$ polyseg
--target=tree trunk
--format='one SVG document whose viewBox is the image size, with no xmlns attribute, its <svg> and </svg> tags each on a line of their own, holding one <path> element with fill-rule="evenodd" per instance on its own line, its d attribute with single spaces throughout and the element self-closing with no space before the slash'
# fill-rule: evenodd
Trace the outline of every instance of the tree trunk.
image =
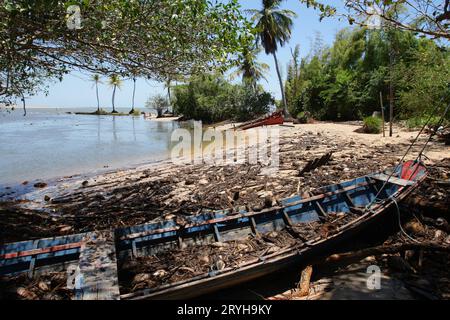
<svg viewBox="0 0 450 320">
<path fill-rule="evenodd" d="M 100 113 L 100 109 L 99 96 L 98 88 L 98 84 L 96 81 L 96 90 L 97 104 L 98 108 L 97 106 L 97 112 Z"/>
<path fill-rule="evenodd" d="M 133 79 L 133 88 L 132 103 L 132 108 L 130 112 L 130 114 L 133 114 L 135 111 L 135 97 L 136 83 L 136 79 Z"/>
<path fill-rule="evenodd" d="M 389 117 L 390 125 L 390 137 L 393 137 L 393 123 L 394 111 L 394 107 L 395 101 L 394 103 L 395 93 L 394 85 L 393 82 L 392 77 L 391 75 L 390 88 L 389 87 L 390 95 L 390 113 Z"/>
<path fill-rule="evenodd" d="M 171 92 L 170 88 L 171 90 L 170 84 L 169 82 L 167 89 L 168 91 L 168 95 L 169 105 L 171 102 Z"/>
<path fill-rule="evenodd" d="M 115 109 L 115 97 L 116 89 L 116 85 L 114 85 L 112 100 L 112 105 L 113 109 L 112 113 L 117 113 L 117 111 Z"/>
<path fill-rule="evenodd" d="M 276 69 L 280 85 L 281 92 L 283 105 L 284 110 L 284 114 L 287 118 L 288 117 L 290 116 L 288 111 L 287 108 L 287 104 L 284 89 L 283 83 L 280 71 L 277 57 L 275 51 L 273 54 L 276 67 Z"/>
<path fill-rule="evenodd" d="M 171 96 L 171 80 L 168 80 L 166 84 L 167 86 L 168 99 L 169 105 L 169 109 L 167 109 L 171 112 L 173 112 L 173 110 L 169 110 L 172 108 L 171 99 L 172 101 Z"/>
<path fill-rule="evenodd" d="M 25 97 L 23 93 L 21 92 L 22 97 L 21 101 L 22 100 L 24 115 L 25 116 L 27 115 L 26 104 Z"/>
</svg>

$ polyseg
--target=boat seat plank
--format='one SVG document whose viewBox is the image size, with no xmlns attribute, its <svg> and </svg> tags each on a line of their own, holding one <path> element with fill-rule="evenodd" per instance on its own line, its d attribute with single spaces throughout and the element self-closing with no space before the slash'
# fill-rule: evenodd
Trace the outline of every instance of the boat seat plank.
<svg viewBox="0 0 450 320">
<path fill-rule="evenodd" d="M 77 290 L 76 300 L 119 300 L 120 296 L 115 242 L 113 232 L 106 231 L 104 232 L 96 232 L 88 234 L 84 239 L 80 254 L 79 265 L 79 287 L 76 288 Z"/>
<path fill-rule="evenodd" d="M 377 174 L 372 176 L 372 178 L 376 180 L 385 182 L 388 181 L 391 183 L 404 187 L 413 185 L 415 183 L 414 181 L 402 179 L 394 177 L 389 178 L 389 175 L 383 174 Z"/>
</svg>

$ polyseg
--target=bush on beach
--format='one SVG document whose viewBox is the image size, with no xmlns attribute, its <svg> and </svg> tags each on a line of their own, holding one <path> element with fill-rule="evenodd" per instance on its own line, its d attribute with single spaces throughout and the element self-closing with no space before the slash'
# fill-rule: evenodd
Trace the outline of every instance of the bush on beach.
<svg viewBox="0 0 450 320">
<path fill-rule="evenodd" d="M 365 118 L 364 119 L 364 125 L 363 130 L 365 133 L 372 134 L 377 134 L 381 133 L 382 129 L 382 119 L 378 117 L 367 117 Z"/>
</svg>

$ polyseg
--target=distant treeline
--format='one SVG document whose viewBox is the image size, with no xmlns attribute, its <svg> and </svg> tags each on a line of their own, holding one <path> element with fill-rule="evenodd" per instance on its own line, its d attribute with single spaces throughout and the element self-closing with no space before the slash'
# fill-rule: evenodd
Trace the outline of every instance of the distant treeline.
<svg viewBox="0 0 450 320">
<path fill-rule="evenodd" d="M 390 84 L 393 84 L 392 91 L 395 98 L 395 119 L 419 117 L 439 104 L 449 103 L 449 97 L 442 101 L 443 96 L 449 93 L 450 73 L 450 55 L 447 46 L 440 47 L 432 40 L 420 38 L 409 32 L 393 30 L 370 30 L 358 28 L 356 29 L 344 29 L 338 33 L 331 47 L 322 46 L 320 36 L 316 40 L 311 53 L 304 59 L 299 59 L 299 47 L 292 51 L 292 60 L 289 64 L 286 85 L 286 93 L 289 111 L 294 117 L 300 114 L 308 113 L 317 119 L 339 121 L 361 119 L 377 111 L 381 111 L 380 100 L 380 92 L 382 92 L 385 107 L 389 107 Z"/>
</svg>

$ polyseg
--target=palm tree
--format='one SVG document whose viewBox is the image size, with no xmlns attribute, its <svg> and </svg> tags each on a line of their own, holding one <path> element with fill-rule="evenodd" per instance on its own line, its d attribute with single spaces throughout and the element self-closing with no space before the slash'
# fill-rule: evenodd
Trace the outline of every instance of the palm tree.
<svg viewBox="0 0 450 320">
<path fill-rule="evenodd" d="M 132 79 L 133 81 L 133 87 L 132 104 L 132 108 L 130 112 L 129 113 L 130 115 L 135 113 L 135 96 L 136 86 L 136 82 L 137 80 L 135 76 L 134 75 Z"/>
<path fill-rule="evenodd" d="M 110 76 L 109 80 L 109 84 L 112 88 L 113 86 L 112 104 L 113 109 L 112 113 L 118 113 L 115 109 L 115 97 L 116 89 L 118 88 L 120 89 L 122 85 L 122 81 L 118 75 L 114 74 Z"/>
<path fill-rule="evenodd" d="M 240 65 L 236 71 L 229 76 L 233 80 L 237 77 L 242 76 L 242 80 L 244 84 L 250 84 L 255 91 L 257 90 L 257 82 L 262 79 L 266 79 L 264 74 L 269 68 L 268 64 L 258 62 L 257 57 L 261 50 L 257 48 L 244 47 L 242 54 L 242 61 Z"/>
<path fill-rule="evenodd" d="M 94 82 L 96 88 L 97 106 L 97 113 L 100 114 L 100 109 L 99 96 L 98 85 L 103 82 L 101 82 L 101 77 L 99 76 L 101 75 L 95 74 L 91 76 L 91 81 Z"/>
<path fill-rule="evenodd" d="M 263 9 L 259 10 L 248 10 L 249 13 L 253 14 L 253 19 L 256 23 L 256 27 L 258 34 L 258 42 L 261 43 L 265 50 L 266 54 L 272 54 L 274 57 L 276 69 L 280 85 L 284 109 L 284 113 L 288 116 L 287 104 L 283 86 L 283 82 L 280 71 L 276 53 L 278 49 L 278 45 L 283 46 L 288 42 L 291 36 L 291 32 L 293 25 L 293 18 L 297 17 L 296 13 L 290 10 L 279 9 L 282 1 L 283 0 L 262 0 Z"/>
</svg>

